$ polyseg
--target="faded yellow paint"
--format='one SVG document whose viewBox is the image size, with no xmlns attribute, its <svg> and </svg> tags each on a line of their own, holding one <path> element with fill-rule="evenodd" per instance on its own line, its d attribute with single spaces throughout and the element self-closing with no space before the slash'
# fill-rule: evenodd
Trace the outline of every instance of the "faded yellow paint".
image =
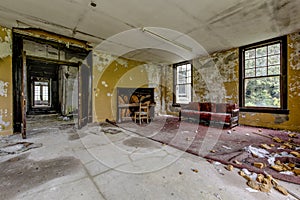
<svg viewBox="0 0 300 200">
<path fill-rule="evenodd" d="M 299 58 L 300 44 L 300 37 L 299 33 L 295 33 L 288 35 L 288 106 L 289 114 L 283 115 L 285 114 L 278 114 L 256 113 L 240 113 L 240 124 L 253 126 L 270 128 L 277 129 L 281 129 L 300 132 L 300 62 Z"/>
<path fill-rule="evenodd" d="M 53 41 L 59 43 L 65 44 L 66 46 L 70 45 L 82 48 L 89 49 L 91 48 L 87 42 L 79 40 L 74 38 L 68 37 L 62 35 L 54 34 L 50 32 L 44 30 L 32 28 L 23 29 L 17 28 L 16 29 L 15 27 L 14 32 L 19 33 L 23 35 L 28 35 L 33 37 L 46 39 L 50 41 Z"/>
<path fill-rule="evenodd" d="M 11 41 L 11 30 L 6 28 L 0 27 L 0 43 L 3 44 L 5 43 L 9 45 L 3 45 L 9 49 L 2 49 L 1 51 L 0 66 L 0 101 L 0 135 L 9 135 L 13 133 L 12 127 L 13 121 L 12 115 L 13 111 L 13 106 L 12 101 L 13 103 L 12 82 L 12 70 Z M 2 57 L 2 52 L 5 52 L 3 55 L 5 55 L 6 56 Z"/>
<path fill-rule="evenodd" d="M 139 87 L 148 87 L 148 75 L 143 63 L 126 59 L 119 58 L 111 60 L 106 66 L 104 66 L 100 69 L 94 66 L 93 68 L 94 76 L 94 118 L 95 121 L 103 121 L 106 119 L 112 120 L 116 120 L 117 88 L 120 87 L 138 88 Z M 98 65 L 95 62 L 94 65 Z"/>
</svg>

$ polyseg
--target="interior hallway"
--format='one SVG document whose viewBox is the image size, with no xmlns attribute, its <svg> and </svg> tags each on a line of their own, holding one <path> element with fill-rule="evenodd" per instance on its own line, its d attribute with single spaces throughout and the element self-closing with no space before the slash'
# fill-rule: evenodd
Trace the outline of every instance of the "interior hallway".
<svg viewBox="0 0 300 200">
<path fill-rule="evenodd" d="M 238 175 L 238 168 L 231 171 L 226 170 L 224 165 L 214 162 L 210 163 L 201 157 L 193 155 L 164 144 L 140 136 L 135 133 L 155 133 L 163 127 L 165 122 L 165 117 L 156 117 L 151 124 L 140 126 L 132 123 L 122 124 L 123 128 L 119 128 L 108 123 L 91 124 L 81 130 L 77 130 L 71 125 L 72 121 L 63 121 L 65 124 L 58 125 L 56 120 L 39 120 L 38 126 L 28 131 L 28 136 L 27 140 L 22 140 L 20 134 L 1 138 L 0 170 L 1 170 L 0 184 L 1 198 L 6 199 L 108 199 L 157 199 L 217 199 L 221 200 L 232 199 L 270 199 L 289 200 L 296 199 L 290 195 L 286 197 L 273 189 L 268 193 L 248 191 L 245 179 Z M 300 194 L 299 185 L 278 181 L 281 185 L 296 194 Z M 9 146 L 7 144 L 15 144 L 26 141 L 28 144 Z M 15 154 L 4 154 L 10 152 Z"/>
</svg>

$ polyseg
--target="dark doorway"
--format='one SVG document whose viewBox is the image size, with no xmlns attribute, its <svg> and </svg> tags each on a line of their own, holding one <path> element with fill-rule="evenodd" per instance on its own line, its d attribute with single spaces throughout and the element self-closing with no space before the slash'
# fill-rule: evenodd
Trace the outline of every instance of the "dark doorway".
<svg viewBox="0 0 300 200">
<path fill-rule="evenodd" d="M 27 58 L 27 114 L 39 114 L 56 113 L 60 113 L 58 98 L 59 91 L 58 90 L 58 75 L 59 65 L 54 63 L 49 63 Z"/>
<path fill-rule="evenodd" d="M 75 115 L 78 119 L 73 122 L 80 128 L 88 122 L 92 122 L 92 58 L 89 47 L 84 41 L 79 41 L 63 36 L 43 31 L 37 32 L 48 36 L 44 37 L 29 36 L 26 31 L 37 31 L 34 29 L 24 30 L 16 29 L 13 33 L 13 82 L 14 100 L 13 105 L 14 109 L 13 113 L 14 133 L 21 133 L 24 139 L 26 136 L 26 116 L 40 114 L 56 114 L 64 116 L 69 115 Z"/>
</svg>

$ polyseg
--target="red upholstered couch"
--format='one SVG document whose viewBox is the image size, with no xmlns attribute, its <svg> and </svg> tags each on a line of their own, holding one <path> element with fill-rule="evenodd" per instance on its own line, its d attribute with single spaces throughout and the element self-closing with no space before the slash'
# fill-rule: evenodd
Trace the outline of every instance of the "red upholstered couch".
<svg viewBox="0 0 300 200">
<path fill-rule="evenodd" d="M 210 123 L 211 121 L 221 123 L 227 125 L 231 127 L 238 125 L 239 110 L 237 104 L 231 103 L 222 103 L 202 102 L 189 102 L 191 103 L 185 105 L 181 105 L 181 109 L 179 115 L 179 119 L 193 119 L 199 122 L 203 122 Z"/>
</svg>

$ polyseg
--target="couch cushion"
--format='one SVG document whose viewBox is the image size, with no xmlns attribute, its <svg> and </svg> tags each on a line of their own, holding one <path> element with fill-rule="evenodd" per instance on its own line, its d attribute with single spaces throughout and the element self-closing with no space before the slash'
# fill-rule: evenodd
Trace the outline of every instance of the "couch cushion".
<svg viewBox="0 0 300 200">
<path fill-rule="evenodd" d="M 200 118 L 200 113 L 199 111 L 191 110 L 181 110 L 181 116 L 184 117 L 198 119 Z"/>
<path fill-rule="evenodd" d="M 215 103 L 207 102 L 203 102 L 201 103 L 200 104 L 200 109 L 201 111 L 210 112 L 216 112 L 216 105 Z"/>
<path fill-rule="evenodd" d="M 216 106 L 216 112 L 219 113 L 230 113 L 235 109 L 237 108 L 237 104 L 231 103 L 217 103 Z"/>
<path fill-rule="evenodd" d="M 227 113 L 213 113 L 211 116 L 211 120 L 214 121 L 228 123 L 232 122 L 231 121 L 231 114 Z"/>
</svg>

